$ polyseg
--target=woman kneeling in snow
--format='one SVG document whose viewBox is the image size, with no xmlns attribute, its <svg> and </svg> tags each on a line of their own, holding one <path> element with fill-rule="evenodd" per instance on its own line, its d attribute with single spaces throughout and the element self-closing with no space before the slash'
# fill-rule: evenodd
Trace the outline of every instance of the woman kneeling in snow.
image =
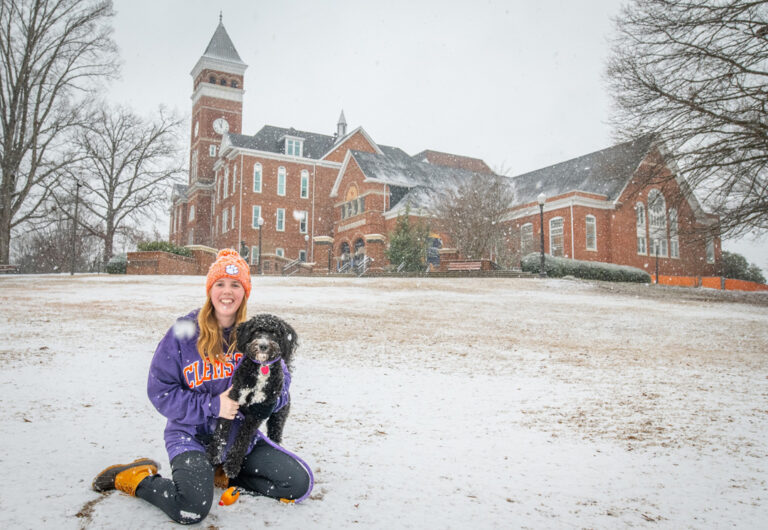
<svg viewBox="0 0 768 530">
<path fill-rule="evenodd" d="M 206 301 L 202 308 L 178 319 L 158 345 L 149 370 L 148 397 L 158 411 L 168 419 L 164 435 L 173 478 L 165 478 L 157 474 L 157 463 L 147 457 L 130 463 L 110 466 L 97 475 L 93 482 L 93 489 L 100 492 L 115 489 L 142 498 L 160 508 L 176 522 L 187 524 L 202 521 L 210 511 L 213 500 L 214 475 L 219 486 L 227 477 L 213 468 L 206 456 L 206 445 L 215 429 L 218 418 L 235 419 L 232 435 L 238 430 L 238 403 L 228 397 L 231 377 L 235 367 L 236 325 L 246 320 L 246 304 L 251 288 L 249 267 L 235 250 L 221 250 L 210 268 L 206 280 Z M 259 432 L 254 440 L 239 475 L 230 481 L 232 485 L 272 498 L 294 500 L 306 495 L 311 486 L 307 471 L 294 457 L 268 443 Z M 289 403 L 290 374 L 284 369 L 285 382 L 282 393 L 274 405 L 275 411 Z"/>
</svg>

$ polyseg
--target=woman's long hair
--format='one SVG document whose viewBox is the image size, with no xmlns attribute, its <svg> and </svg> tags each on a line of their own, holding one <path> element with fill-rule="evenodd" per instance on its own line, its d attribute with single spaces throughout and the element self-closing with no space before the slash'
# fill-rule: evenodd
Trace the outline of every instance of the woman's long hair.
<svg viewBox="0 0 768 530">
<path fill-rule="evenodd" d="M 197 343 L 197 349 L 202 359 L 207 361 L 213 364 L 217 361 L 223 360 L 225 353 L 223 348 L 224 340 L 222 329 L 218 322 L 210 296 L 207 296 L 205 302 L 198 315 L 198 322 L 200 330 L 200 334 Z M 230 334 L 226 353 L 230 354 L 235 351 L 237 344 L 237 340 L 236 331 L 237 325 L 243 322 L 247 319 L 247 298 L 244 298 L 236 314 L 235 321 L 233 328 Z"/>
</svg>

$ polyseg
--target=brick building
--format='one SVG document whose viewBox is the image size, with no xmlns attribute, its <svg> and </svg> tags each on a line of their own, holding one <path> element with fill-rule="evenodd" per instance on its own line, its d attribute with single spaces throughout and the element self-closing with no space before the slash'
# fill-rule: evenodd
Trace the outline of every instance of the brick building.
<svg viewBox="0 0 768 530">
<path fill-rule="evenodd" d="M 368 256 L 378 268 L 386 264 L 387 237 L 408 204 L 412 215 L 422 215 L 440 188 L 456 186 L 478 174 L 492 176 L 492 170 L 480 159 L 426 150 L 412 156 L 397 147 L 378 145 L 361 126 L 348 132 L 343 111 L 332 135 L 266 125 L 254 135 L 241 134 L 245 66 L 220 21 L 206 50 L 191 72 L 193 81 L 189 184 L 173 186 L 169 240 L 175 243 L 249 249 L 251 263 L 257 263 L 259 254 L 277 264 L 295 260 L 312 262 L 316 268 L 338 269 L 353 258 Z M 675 173 L 664 164 L 663 148 L 650 138 L 643 138 L 509 179 L 517 197 L 506 216 L 508 253 L 520 256 L 539 249 L 539 195 L 544 193 L 545 252 L 566 257 L 630 265 L 646 269 L 658 248 L 661 274 L 714 275 L 720 252 L 719 240 L 691 236 L 694 231 L 717 221 L 702 210 L 691 193 L 686 195 L 684 183 L 667 178 L 663 186 L 641 186 L 642 176 L 651 169 L 669 176 Z M 443 235 L 443 246 L 451 245 Z"/>
</svg>

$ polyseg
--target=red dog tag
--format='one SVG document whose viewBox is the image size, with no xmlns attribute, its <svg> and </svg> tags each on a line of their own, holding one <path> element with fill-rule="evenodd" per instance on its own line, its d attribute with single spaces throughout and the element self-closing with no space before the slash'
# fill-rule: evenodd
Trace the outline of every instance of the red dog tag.
<svg viewBox="0 0 768 530">
<path fill-rule="evenodd" d="M 260 370 L 263 375 L 268 375 L 270 371 L 269 366 L 262 366 Z"/>
</svg>

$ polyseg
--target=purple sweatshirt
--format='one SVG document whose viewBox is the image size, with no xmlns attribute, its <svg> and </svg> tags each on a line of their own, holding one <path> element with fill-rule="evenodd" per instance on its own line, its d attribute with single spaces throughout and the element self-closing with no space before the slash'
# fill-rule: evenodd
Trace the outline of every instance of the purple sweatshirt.
<svg viewBox="0 0 768 530">
<path fill-rule="evenodd" d="M 238 360 L 242 357 L 242 353 L 227 354 L 225 360 L 212 365 L 202 360 L 196 346 L 200 331 L 197 321 L 198 309 L 177 320 L 158 345 L 150 366 L 147 387 L 148 397 L 157 410 L 168 419 L 164 434 L 169 460 L 186 451 L 205 451 L 204 446 L 196 436 L 211 435 L 215 429 L 219 412 L 219 397 L 231 384 L 231 378 Z M 276 411 L 290 401 L 289 391 L 291 377 L 284 362 L 280 360 L 285 378 L 283 391 L 278 399 Z M 242 415 L 238 413 L 230 437 L 230 445 L 242 422 Z M 232 328 L 224 329 L 225 342 L 229 337 Z M 251 444 L 264 435 L 259 431 Z"/>
</svg>

